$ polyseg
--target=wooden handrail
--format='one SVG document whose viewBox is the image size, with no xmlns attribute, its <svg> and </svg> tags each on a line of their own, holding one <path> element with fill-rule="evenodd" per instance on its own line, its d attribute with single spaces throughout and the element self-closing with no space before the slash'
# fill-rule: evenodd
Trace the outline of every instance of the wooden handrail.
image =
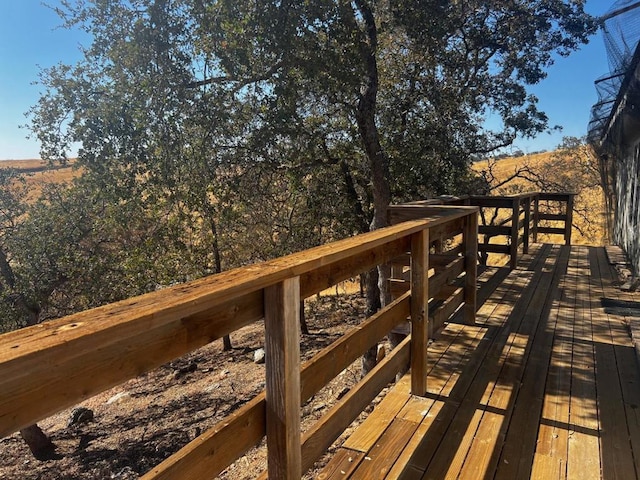
<svg viewBox="0 0 640 480">
<path fill-rule="evenodd" d="M 537 242 L 538 233 L 559 234 L 564 236 L 565 245 L 570 245 L 572 236 L 572 224 L 574 201 L 576 194 L 571 192 L 558 193 L 546 192 L 542 192 L 535 198 L 534 216 L 533 241 Z M 556 214 L 542 214 L 539 210 L 539 201 L 548 201 L 555 202 L 561 205 L 564 204 L 564 213 Z M 548 220 L 562 223 L 562 227 L 554 227 L 540 226 L 541 220 Z"/>
<path fill-rule="evenodd" d="M 297 478 L 361 411 L 410 358 L 413 394 L 426 394 L 426 350 L 429 328 L 429 247 L 432 238 L 448 239 L 462 234 L 464 243 L 450 254 L 464 257 L 463 294 L 456 296 L 468 322 L 474 321 L 477 243 L 477 207 L 449 207 L 434 208 L 426 217 L 255 265 L 242 268 L 59 319 L 0 336 L 0 436 L 4 436 L 100 392 L 161 365 L 266 316 L 266 391 L 145 475 L 144 479 L 213 477 L 267 434 L 269 476 L 276 478 Z M 298 317 L 300 300 L 348 278 L 410 253 L 412 268 L 410 291 L 300 368 Z M 356 387 L 353 395 L 333 408 L 303 439 L 299 433 L 300 403 L 312 395 L 408 316 L 411 320 L 414 334 Z M 454 260 L 443 266 L 445 283 L 458 280 L 461 262 Z"/>
<path fill-rule="evenodd" d="M 483 208 L 503 209 L 508 211 L 497 225 L 479 225 L 479 233 L 485 237 L 485 242 L 479 243 L 478 248 L 484 254 L 495 253 L 508 255 L 510 268 L 516 268 L 520 244 L 524 254 L 528 252 L 530 238 L 533 234 L 533 241 L 537 242 L 538 233 L 562 234 L 568 246 L 571 242 L 572 219 L 574 194 L 570 193 L 536 192 L 535 191 L 503 196 L 481 195 L 470 195 L 458 197 L 446 196 L 399 205 L 394 205 L 389 208 L 389 216 L 391 223 L 418 218 L 416 209 L 432 207 L 436 205 L 468 205 Z M 554 215 L 552 219 L 548 214 L 540 214 L 539 209 L 539 201 L 549 201 L 565 204 L 564 213 Z M 542 220 L 550 220 L 562 223 L 562 227 L 549 227 L 539 225 Z M 496 236 L 507 237 L 504 244 L 488 244 L 489 239 Z"/>
</svg>

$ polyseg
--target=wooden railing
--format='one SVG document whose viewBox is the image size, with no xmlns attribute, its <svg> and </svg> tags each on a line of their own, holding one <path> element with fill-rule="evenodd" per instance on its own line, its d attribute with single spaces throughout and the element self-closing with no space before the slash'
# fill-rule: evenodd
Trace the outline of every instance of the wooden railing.
<svg viewBox="0 0 640 480">
<path fill-rule="evenodd" d="M 451 304 L 464 309 L 466 323 L 474 322 L 478 220 L 478 207 L 446 207 L 422 212 L 428 216 L 264 263 L 246 267 L 55 320 L 0 336 L 0 438 L 98 393 L 148 371 L 260 319 L 265 318 L 266 390 L 147 473 L 143 479 L 212 478 L 267 436 L 269 478 L 300 478 L 399 371 L 410 365 L 412 393 L 422 395 L 426 394 L 426 361 L 429 326 L 427 314 L 433 290 L 441 298 L 447 290 L 455 297 Z M 299 312 L 301 300 L 340 282 L 398 258 L 409 259 L 408 291 L 301 366 Z M 306 401 L 378 341 L 409 318 L 412 333 L 344 396 L 307 432 L 300 434 L 301 402 Z M 429 251 L 434 239 L 449 243 L 458 238 L 459 246 L 446 252 L 446 260 Z M 437 266 L 435 274 L 429 275 L 431 261 Z M 438 322 L 446 317 L 441 309 Z"/>
<path fill-rule="evenodd" d="M 573 209 L 575 193 L 539 193 L 535 199 L 533 238 L 534 242 L 538 242 L 538 233 L 564 235 L 565 245 L 571 245 Z M 546 221 L 560 223 L 562 227 L 545 226 L 540 223 Z M 546 208 L 540 208 L 540 202 L 544 202 Z"/>
<path fill-rule="evenodd" d="M 532 212 L 538 192 L 529 192 L 510 196 L 473 196 L 465 198 L 465 204 L 478 206 L 482 209 L 497 211 L 496 224 L 482 224 L 479 228 L 479 232 L 483 237 L 482 241 L 479 240 L 479 250 L 482 255 L 481 260 L 485 263 L 489 253 L 505 254 L 509 256 L 509 265 L 512 269 L 516 267 L 518 260 L 518 253 L 521 246 L 524 254 L 528 252 L 531 224 L 534 216 Z M 498 237 L 499 243 L 491 243 L 491 239 Z"/>
<path fill-rule="evenodd" d="M 394 223 L 400 220 L 420 218 L 416 206 L 426 207 L 441 205 L 457 205 L 476 206 L 480 208 L 481 218 L 479 229 L 480 238 L 478 244 L 481 263 L 486 264 L 488 254 L 508 255 L 509 265 L 512 270 L 517 265 L 520 246 L 523 253 L 527 254 L 531 235 L 534 242 L 538 242 L 538 234 L 554 234 L 563 235 L 566 246 L 571 243 L 572 218 L 574 193 L 566 193 L 526 192 L 521 194 L 505 196 L 473 196 L 453 197 L 447 196 L 389 207 L 390 222 Z M 560 226 L 549 226 L 544 223 L 560 224 Z M 406 209 L 405 215 L 399 213 Z M 491 240 L 497 238 L 497 243 Z"/>
<path fill-rule="evenodd" d="M 429 265 L 432 270 L 429 279 L 429 333 L 430 337 L 440 330 L 459 308 L 463 304 L 462 319 L 464 323 L 471 324 L 475 322 L 476 289 L 475 283 L 478 248 L 477 241 L 467 241 L 466 234 L 461 225 L 457 225 L 452 222 L 432 231 L 430 236 L 429 247 L 430 252 Z M 432 206 L 422 203 L 389 207 L 389 222 L 395 225 L 410 220 L 438 215 L 450 209 L 454 211 L 460 207 L 450 206 Z M 391 283 L 391 294 L 394 299 L 409 291 L 412 272 L 412 262 L 408 255 L 396 257 L 392 260 Z M 461 276 L 464 272 L 472 272 L 472 274 Z"/>
</svg>

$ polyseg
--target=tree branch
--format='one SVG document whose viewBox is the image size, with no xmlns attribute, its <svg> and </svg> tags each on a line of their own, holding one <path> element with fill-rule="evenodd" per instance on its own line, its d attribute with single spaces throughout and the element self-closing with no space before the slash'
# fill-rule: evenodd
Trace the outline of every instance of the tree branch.
<svg viewBox="0 0 640 480">
<path fill-rule="evenodd" d="M 240 79 L 228 76 L 223 76 L 211 77 L 207 79 L 191 82 L 185 85 L 185 88 L 198 88 L 209 85 L 215 84 L 232 83 L 237 82 L 237 85 L 233 88 L 233 92 L 236 92 L 248 85 L 262 81 L 268 80 L 270 78 L 282 67 L 284 63 L 283 61 L 277 62 L 265 72 L 244 79 Z"/>
</svg>

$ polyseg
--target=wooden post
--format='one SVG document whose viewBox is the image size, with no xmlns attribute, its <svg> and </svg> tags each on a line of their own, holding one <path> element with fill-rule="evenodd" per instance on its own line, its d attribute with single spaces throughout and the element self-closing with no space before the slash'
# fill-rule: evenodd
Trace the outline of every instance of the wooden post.
<svg viewBox="0 0 640 480">
<path fill-rule="evenodd" d="M 478 238 L 478 211 L 466 217 L 463 233 L 463 241 L 465 261 L 464 305 L 464 323 L 470 325 L 475 324 L 476 315 L 477 279 Z"/>
<path fill-rule="evenodd" d="M 533 234 L 533 242 L 536 243 L 538 242 L 538 235 L 539 213 L 539 194 L 538 192 L 535 196 L 534 201 L 534 211 Z"/>
<path fill-rule="evenodd" d="M 412 236 L 411 253 L 411 363 L 411 394 L 422 396 L 426 395 L 427 359 L 427 349 L 429 324 L 428 313 L 428 301 L 429 297 L 428 288 L 429 254 L 429 230 L 425 229 Z"/>
<path fill-rule="evenodd" d="M 520 204 L 520 199 L 514 197 L 512 207 L 511 229 L 510 240 L 511 241 L 510 248 L 510 268 L 515 269 L 517 265 L 518 255 L 519 224 Z"/>
<path fill-rule="evenodd" d="M 300 388 L 300 329 L 299 318 L 300 296 L 300 277 L 294 277 L 272 286 L 265 288 L 265 352 L 266 374 L 266 423 L 268 458 L 268 478 L 298 479 L 302 477 L 301 462 L 300 406 L 301 399 Z"/>
<path fill-rule="evenodd" d="M 566 213 L 565 220 L 565 245 L 571 245 L 572 227 L 573 208 L 574 200 L 574 195 L 575 194 L 571 193 L 567 195 Z"/>
<path fill-rule="evenodd" d="M 527 196 L 525 200 L 525 209 L 524 226 L 524 230 L 523 237 L 524 235 L 523 253 L 527 255 L 529 248 L 530 222 L 531 220 L 531 196 Z"/>
<path fill-rule="evenodd" d="M 402 266 L 397 264 L 393 264 L 391 270 L 391 279 L 399 279 L 399 280 L 403 279 L 403 268 Z"/>
</svg>

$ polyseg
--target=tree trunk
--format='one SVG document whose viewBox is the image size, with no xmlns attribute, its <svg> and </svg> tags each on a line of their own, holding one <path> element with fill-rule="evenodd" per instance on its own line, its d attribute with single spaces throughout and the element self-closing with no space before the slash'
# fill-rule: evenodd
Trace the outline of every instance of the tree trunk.
<svg viewBox="0 0 640 480">
<path fill-rule="evenodd" d="M 214 214 L 213 209 L 211 205 L 207 204 L 207 211 L 209 219 L 210 228 L 212 236 L 212 247 L 214 258 L 214 266 L 216 274 L 222 271 L 221 263 L 221 259 L 217 229 L 217 226 L 213 216 Z M 232 350 L 232 343 L 229 335 L 223 335 L 223 351 L 228 351 Z"/>
<path fill-rule="evenodd" d="M 377 63 L 377 30 L 373 14 L 368 5 L 363 1 L 357 1 L 357 5 L 365 24 L 367 42 L 361 45 L 361 55 L 366 70 L 365 77 L 366 81 L 359 99 L 356 111 L 356 120 L 365 152 L 370 164 L 374 212 L 371 228 L 373 230 L 384 227 L 388 225 L 387 214 L 387 208 L 390 202 L 390 169 L 389 160 L 381 144 L 376 120 L 377 97 L 379 82 Z"/>
<path fill-rule="evenodd" d="M 304 304 L 304 300 L 300 300 L 300 321 L 301 333 L 305 335 L 309 335 L 309 330 L 306 321 Z"/>
<path fill-rule="evenodd" d="M 381 144 L 376 120 L 377 97 L 379 82 L 377 63 L 377 29 L 373 13 L 369 5 L 363 0 L 359 0 L 355 2 L 361 17 L 364 22 L 364 41 L 360 42 L 360 51 L 365 71 L 365 84 L 361 92 L 356 111 L 356 121 L 364 150 L 370 165 L 374 212 L 370 230 L 378 229 L 388 225 L 387 210 L 391 198 L 390 189 L 390 171 L 389 160 Z M 387 268 L 381 267 L 377 273 L 369 272 L 366 284 L 367 314 L 371 315 L 389 301 L 388 284 L 389 273 Z M 378 345 L 374 345 L 363 358 L 363 376 L 375 365 L 375 361 Z"/>
<path fill-rule="evenodd" d="M 32 425 L 20 430 L 20 435 L 27 444 L 34 457 L 39 460 L 47 460 L 55 457 L 55 446 L 42 430 L 35 424 Z"/>
<path fill-rule="evenodd" d="M 356 220 L 356 223 L 359 233 L 364 233 L 368 231 L 370 227 L 360 199 L 356 189 L 355 183 L 348 164 L 343 158 L 340 162 L 340 166 L 344 182 L 344 187 L 345 193 L 349 202 L 353 207 Z"/>
<path fill-rule="evenodd" d="M 374 269 L 364 274 L 366 303 L 366 317 L 369 317 L 376 313 L 380 308 L 380 298 L 378 286 L 378 269 Z M 362 370 L 361 374 L 363 377 L 375 367 L 377 354 L 377 344 L 375 344 L 362 356 Z"/>
</svg>

